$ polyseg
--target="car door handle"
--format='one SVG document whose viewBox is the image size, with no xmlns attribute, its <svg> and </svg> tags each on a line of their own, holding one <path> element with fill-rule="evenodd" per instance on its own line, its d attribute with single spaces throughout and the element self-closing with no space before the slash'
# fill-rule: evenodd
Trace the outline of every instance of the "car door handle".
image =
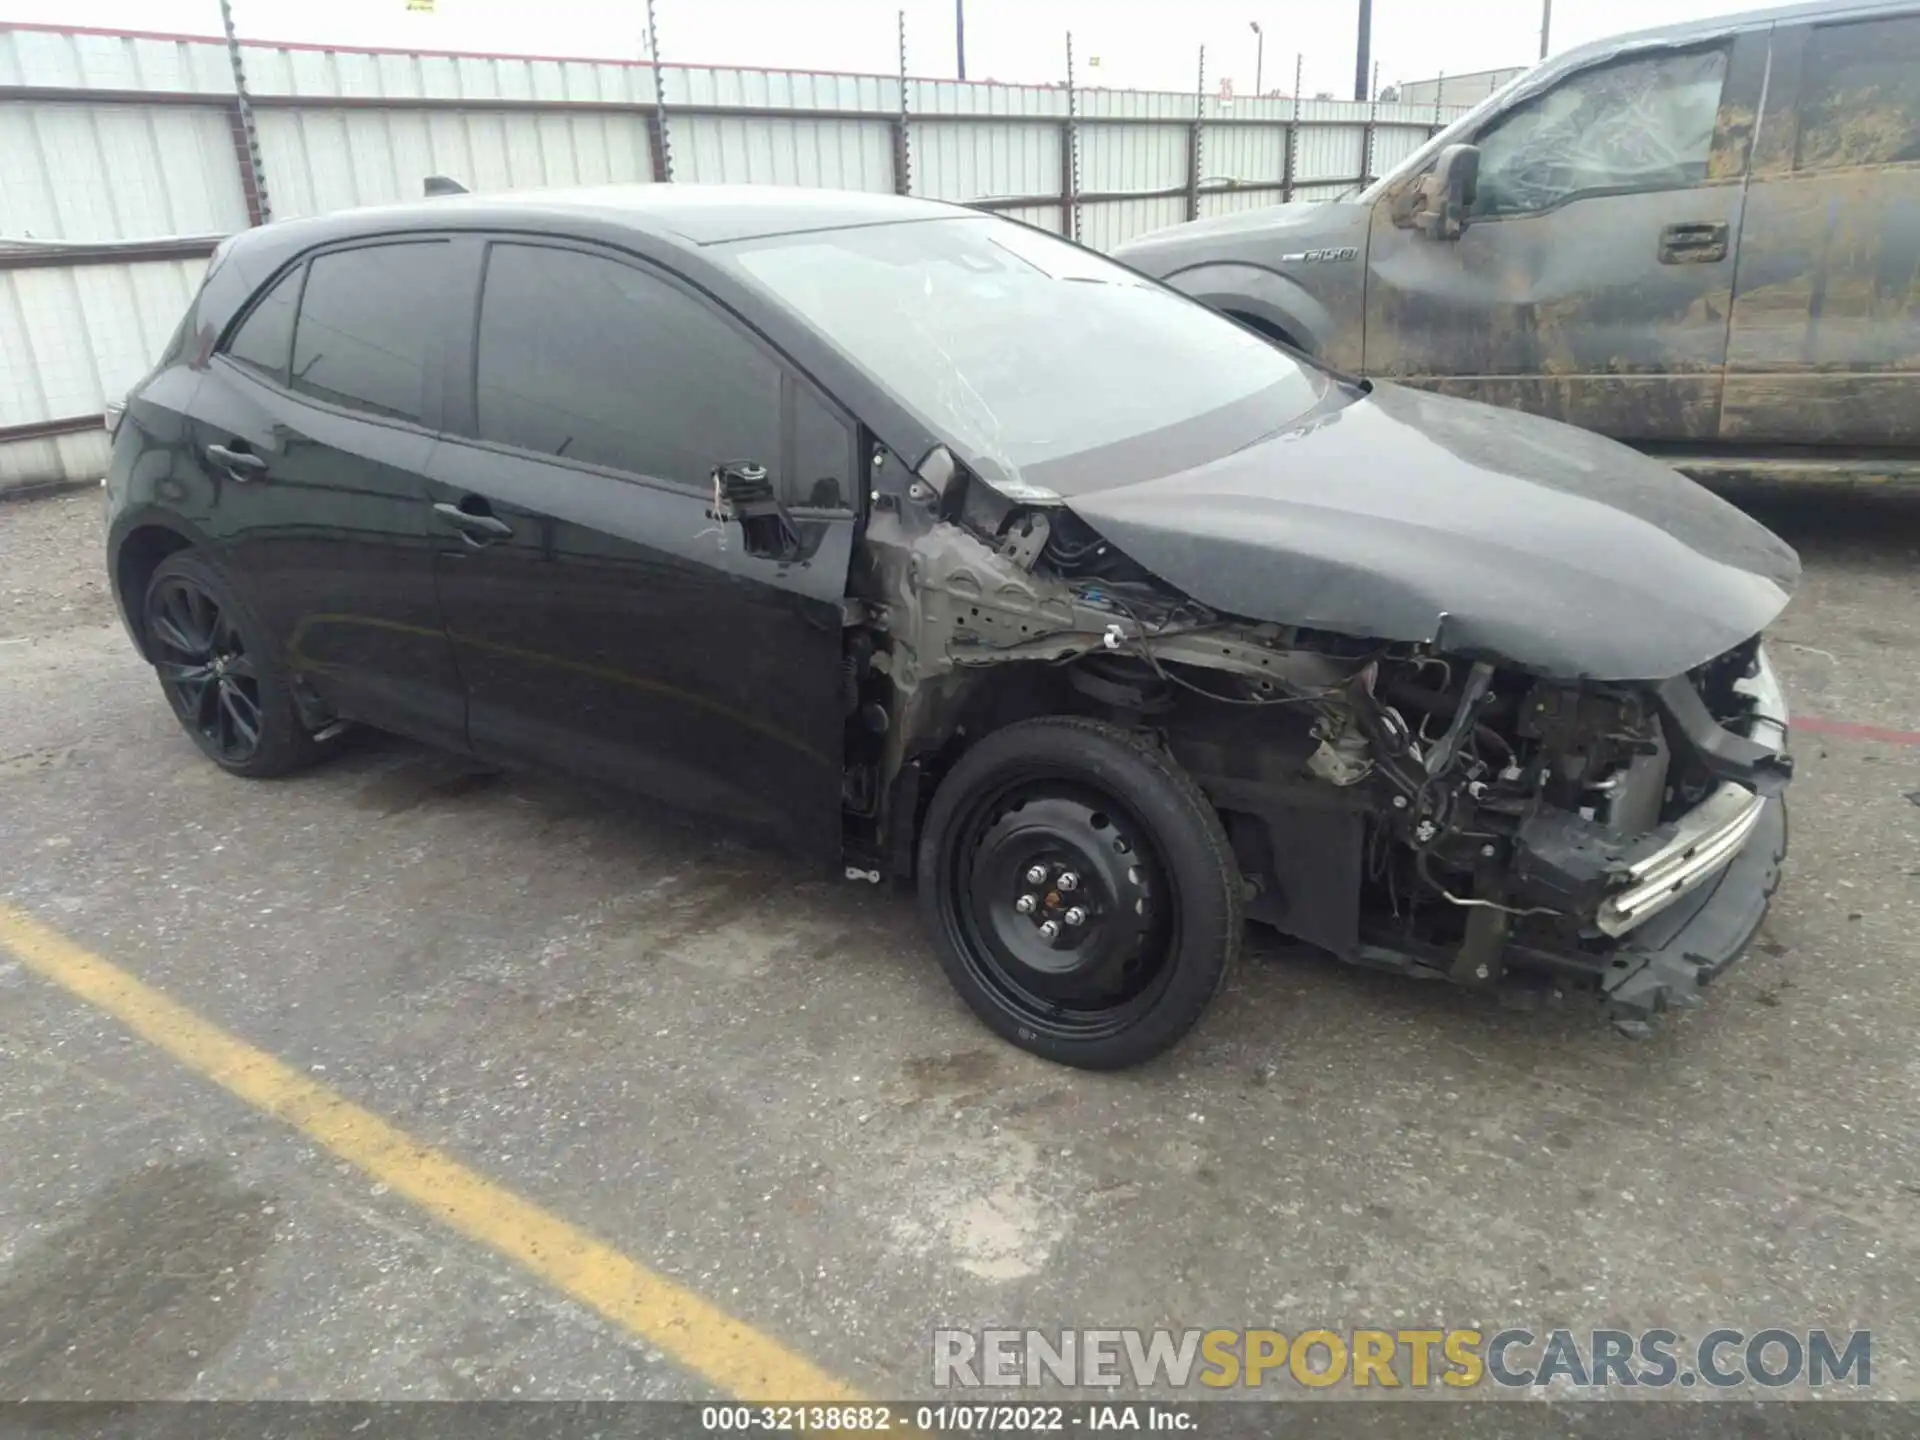
<svg viewBox="0 0 1920 1440">
<path fill-rule="evenodd" d="M 205 453 L 231 478 L 237 482 L 245 483 L 261 476 L 267 468 L 266 461 L 260 456 L 247 451 L 233 449 L 221 444 L 208 444 Z"/>
<path fill-rule="evenodd" d="M 1687 222 L 1668 225 L 1660 231 L 1659 259 L 1662 264 L 1711 263 L 1727 258 L 1729 243 L 1729 225 L 1723 222 Z"/>
<path fill-rule="evenodd" d="M 513 532 L 511 526 L 490 513 L 468 509 L 450 502 L 437 502 L 433 508 L 439 517 L 461 533 L 463 539 L 471 546 L 478 548 L 494 540 L 510 537 Z"/>
</svg>

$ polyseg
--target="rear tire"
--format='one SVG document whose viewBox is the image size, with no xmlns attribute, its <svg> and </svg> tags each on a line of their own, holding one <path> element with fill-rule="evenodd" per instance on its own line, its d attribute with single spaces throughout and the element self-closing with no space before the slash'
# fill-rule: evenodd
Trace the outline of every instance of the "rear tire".
<svg viewBox="0 0 1920 1440">
<path fill-rule="evenodd" d="M 258 779 L 285 774 L 315 762 L 326 749 L 303 724 L 282 669 L 263 628 L 236 583 L 206 555 L 188 548 L 165 557 L 155 569 L 142 600 L 141 621 L 147 650 L 168 700 L 184 730 L 208 758 L 230 773 Z"/>
<path fill-rule="evenodd" d="M 919 844 L 919 903 L 945 972 L 972 1009 L 994 1032 L 1039 1056 L 1082 1069 L 1115 1069 L 1138 1064 L 1170 1048 L 1192 1028 L 1223 984 L 1242 943 L 1242 880 L 1221 821 L 1195 782 L 1154 742 L 1114 725 L 1068 716 L 1021 722 L 990 734 L 961 757 L 935 793 Z"/>
</svg>

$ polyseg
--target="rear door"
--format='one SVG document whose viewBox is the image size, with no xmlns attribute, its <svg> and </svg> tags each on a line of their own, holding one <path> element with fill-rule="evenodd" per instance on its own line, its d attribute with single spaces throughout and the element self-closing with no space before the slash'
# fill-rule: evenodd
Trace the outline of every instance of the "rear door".
<svg viewBox="0 0 1920 1440">
<path fill-rule="evenodd" d="M 296 682 L 308 687 L 336 713 L 442 744 L 464 744 L 464 703 L 433 582 L 426 473 L 438 422 L 449 242 L 410 239 L 333 248 L 298 262 L 271 284 L 228 334 L 191 406 L 196 455 L 213 488 L 208 527 L 260 613 Z"/>
<path fill-rule="evenodd" d="M 1756 148 L 1733 311 L 1722 437 L 1741 445 L 1910 447 L 1920 443 L 1920 12 L 1780 28 L 1776 41 L 1773 74 Z"/>
<path fill-rule="evenodd" d="M 683 810 L 711 813 L 807 854 L 838 856 L 843 722 L 842 608 L 855 523 L 855 427 L 734 317 L 673 275 L 618 253 L 558 243 L 473 239 L 462 263 L 481 291 L 472 335 L 448 387 L 450 436 L 433 463 L 439 593 L 467 688 L 470 742 L 477 753 L 511 762 L 534 762 L 653 795 Z M 711 517 L 713 467 L 738 460 L 766 466 L 801 539 L 793 558 L 755 553 L 741 526 Z"/>
<path fill-rule="evenodd" d="M 1473 138 L 1481 153 L 1478 201 L 1470 225 L 1456 240 L 1434 239 L 1394 223 L 1395 189 L 1376 208 L 1370 233 L 1364 367 L 1368 373 L 1539 413 L 1629 440 L 1711 439 L 1717 428 L 1749 136 L 1765 75 L 1767 36 L 1761 31 L 1675 49 L 1637 50 L 1567 74 L 1547 89 L 1493 116 Z"/>
</svg>

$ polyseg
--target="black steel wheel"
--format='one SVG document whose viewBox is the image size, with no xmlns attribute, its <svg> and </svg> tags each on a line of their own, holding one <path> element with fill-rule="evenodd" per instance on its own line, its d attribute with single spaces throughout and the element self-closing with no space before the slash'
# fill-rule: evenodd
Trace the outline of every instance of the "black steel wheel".
<svg viewBox="0 0 1920 1440">
<path fill-rule="evenodd" d="M 1191 1028 L 1221 985 L 1241 939 L 1240 876 L 1219 819 L 1193 781 L 1158 746 L 1116 726 L 1076 718 L 1052 718 L 1013 725 L 986 738 L 960 759 L 935 796 L 920 843 L 921 903 L 949 978 L 985 1022 L 1014 1043 L 1051 1059 L 1087 1068 L 1117 1068 L 1147 1059 L 1172 1045 Z"/>
<path fill-rule="evenodd" d="M 313 760 L 321 750 L 301 721 L 261 630 L 231 579 L 199 553 L 189 550 L 170 555 L 157 567 L 145 593 L 141 610 L 147 656 L 182 727 L 209 758 L 232 773 L 251 776 L 278 775 Z"/>
</svg>

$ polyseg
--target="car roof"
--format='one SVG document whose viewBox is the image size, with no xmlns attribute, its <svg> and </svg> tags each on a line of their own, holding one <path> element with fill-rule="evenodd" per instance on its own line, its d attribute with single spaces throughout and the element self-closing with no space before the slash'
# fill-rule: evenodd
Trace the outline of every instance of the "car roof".
<svg viewBox="0 0 1920 1440">
<path fill-rule="evenodd" d="M 327 239 L 428 228 L 498 226 L 522 231 L 586 220 L 651 235 L 670 242 L 700 246 L 793 233 L 949 218 L 972 213 L 950 203 L 875 193 L 765 185 L 720 185 L 639 183 L 477 195 L 458 194 L 337 212 L 290 224 L 309 231 L 324 231 Z"/>
<path fill-rule="evenodd" d="M 1906 13 L 1920 10 L 1920 0 L 1803 0 L 1799 3 L 1773 6 L 1717 15 L 1605 37 L 1555 55 L 1549 63 L 1556 71 L 1568 62 L 1580 62 L 1616 50 L 1636 48 L 1648 44 L 1672 44 L 1696 36 L 1703 38 L 1762 26 L 1847 18 L 1871 18 L 1878 15 Z"/>
</svg>

